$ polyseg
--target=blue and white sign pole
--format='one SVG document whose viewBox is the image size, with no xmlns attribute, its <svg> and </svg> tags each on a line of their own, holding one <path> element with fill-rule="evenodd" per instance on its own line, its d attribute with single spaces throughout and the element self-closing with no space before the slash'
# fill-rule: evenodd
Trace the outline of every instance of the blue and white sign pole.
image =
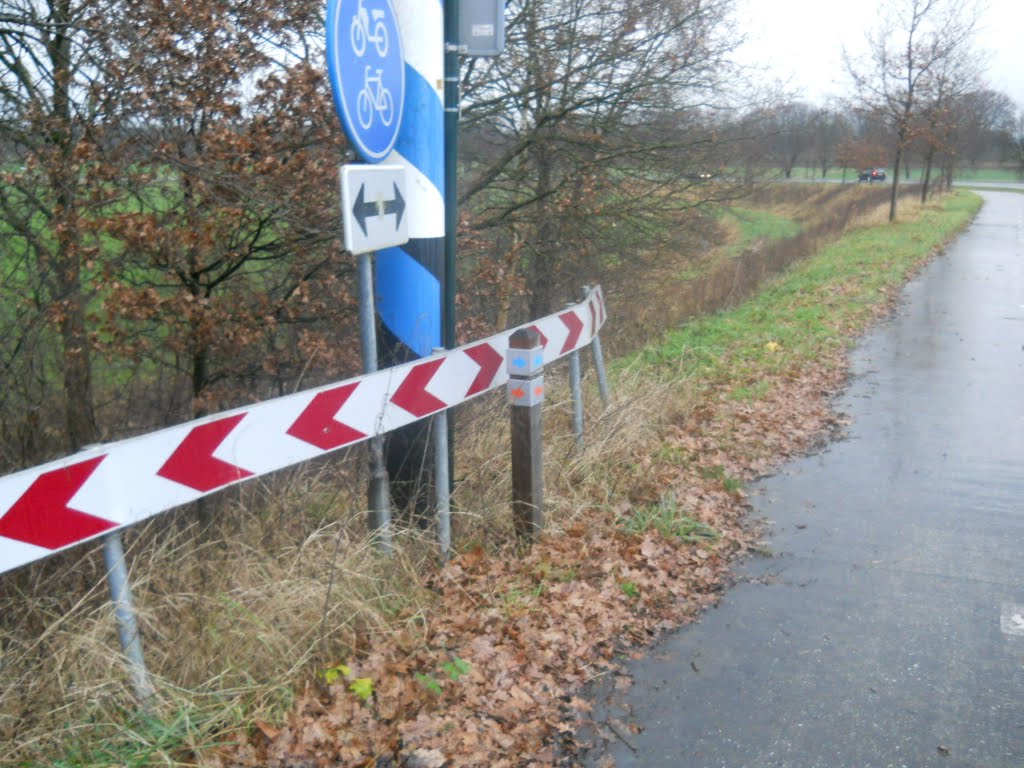
<svg viewBox="0 0 1024 768">
<path fill-rule="evenodd" d="M 388 162 L 406 164 L 406 194 L 409 241 L 404 245 L 379 251 L 376 262 L 377 307 L 381 323 L 383 365 L 390 365 L 431 354 L 433 349 L 442 346 L 442 303 L 444 280 L 444 238 L 445 234 L 443 112 L 444 43 L 443 10 L 440 0 L 393 0 L 398 20 L 406 64 L 404 118 L 396 144 Z M 386 457 L 395 508 L 411 510 L 421 522 L 427 521 L 430 499 L 427 490 L 432 485 L 429 422 L 424 422 L 389 434 Z"/>
<path fill-rule="evenodd" d="M 400 347 L 396 352 L 400 358 L 429 356 L 434 348 L 442 346 L 441 314 L 444 274 L 444 238 L 445 234 L 443 105 L 444 51 L 443 10 L 440 0 L 394 0 L 406 63 L 404 118 L 390 162 L 406 163 L 407 206 L 409 241 L 406 245 L 380 251 L 376 263 L 378 310 L 385 330 Z"/>
</svg>

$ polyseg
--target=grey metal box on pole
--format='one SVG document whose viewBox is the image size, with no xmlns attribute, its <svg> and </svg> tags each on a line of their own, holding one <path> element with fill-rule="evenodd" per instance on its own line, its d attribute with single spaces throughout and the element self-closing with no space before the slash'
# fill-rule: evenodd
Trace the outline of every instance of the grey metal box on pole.
<svg viewBox="0 0 1024 768">
<path fill-rule="evenodd" d="M 459 0 L 459 54 L 471 56 L 496 56 L 502 53 L 505 47 L 505 0 Z"/>
</svg>

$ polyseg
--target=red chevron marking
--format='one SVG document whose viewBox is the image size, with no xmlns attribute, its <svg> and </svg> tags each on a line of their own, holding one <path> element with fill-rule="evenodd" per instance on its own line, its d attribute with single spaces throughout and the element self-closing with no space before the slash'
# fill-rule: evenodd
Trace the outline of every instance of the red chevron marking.
<svg viewBox="0 0 1024 768">
<path fill-rule="evenodd" d="M 391 398 L 391 402 L 417 417 L 422 417 L 434 412 L 445 409 L 447 404 L 425 390 L 436 372 L 444 362 L 445 358 L 440 358 L 414 366 Z"/>
<path fill-rule="evenodd" d="M 198 426 L 192 429 L 156 474 L 165 478 L 202 492 L 208 492 L 238 480 L 253 476 L 251 472 L 217 458 L 212 455 L 246 414 L 242 413 Z"/>
<path fill-rule="evenodd" d="M 98 457 L 40 474 L 22 495 L 0 519 L 0 536 L 52 550 L 58 549 L 117 527 L 116 523 L 67 507 L 69 502 L 89 478 L 106 455 Z"/>
<path fill-rule="evenodd" d="M 331 450 L 367 437 L 367 435 L 337 420 L 336 415 L 360 383 L 355 381 L 317 394 L 286 432 L 296 438 L 324 450 Z"/>
<path fill-rule="evenodd" d="M 480 370 L 464 396 L 468 398 L 489 388 L 503 361 L 503 356 L 489 344 L 484 343 L 464 350 L 466 355 L 480 366 Z"/>
<path fill-rule="evenodd" d="M 583 323 L 579 318 L 575 311 L 567 311 L 558 317 L 569 330 L 569 335 L 564 344 L 560 354 L 565 354 L 575 348 L 583 330 Z"/>
</svg>

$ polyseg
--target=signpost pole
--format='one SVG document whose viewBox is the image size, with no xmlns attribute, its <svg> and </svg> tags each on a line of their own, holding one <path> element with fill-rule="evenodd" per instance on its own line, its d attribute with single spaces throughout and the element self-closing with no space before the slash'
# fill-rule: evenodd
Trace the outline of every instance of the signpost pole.
<svg viewBox="0 0 1024 768">
<path fill-rule="evenodd" d="M 450 554 L 451 540 L 450 493 L 451 484 L 449 459 L 450 451 L 450 444 L 448 428 L 448 416 L 450 408 L 432 417 L 435 461 L 435 485 L 437 513 L 438 538 L 442 559 L 447 562 Z M 443 352 L 444 348 L 435 348 L 435 354 Z"/>
<path fill-rule="evenodd" d="M 370 482 L 368 492 L 368 527 L 375 537 L 379 547 L 388 554 L 392 551 L 390 520 L 390 500 L 388 490 L 388 476 L 384 461 L 383 438 L 377 434 L 369 441 Z M 364 373 L 372 373 L 378 369 L 377 352 L 376 323 L 373 291 L 372 252 L 358 254 L 360 332 Z"/>
<path fill-rule="evenodd" d="M 444 28 L 445 48 L 444 71 L 445 86 L 444 93 L 444 186 L 445 216 L 444 291 L 442 312 L 443 324 L 443 346 L 449 349 L 456 348 L 457 243 L 458 210 L 457 193 L 457 164 L 460 90 L 459 33 L 459 0 L 444 0 Z M 455 490 L 453 486 L 455 457 L 454 453 L 455 409 L 449 409 L 446 414 L 448 439 L 447 450 L 449 494 Z"/>
</svg>

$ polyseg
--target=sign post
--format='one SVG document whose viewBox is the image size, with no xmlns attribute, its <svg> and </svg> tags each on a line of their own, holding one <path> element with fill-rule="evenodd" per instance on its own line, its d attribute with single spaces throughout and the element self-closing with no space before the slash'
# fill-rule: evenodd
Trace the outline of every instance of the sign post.
<svg viewBox="0 0 1024 768">
<path fill-rule="evenodd" d="M 372 252 L 380 248 L 408 243 L 408 220 L 405 216 L 405 167 L 400 165 L 345 165 L 341 173 L 341 194 L 345 248 L 357 256 L 359 281 L 359 300 L 361 341 L 364 373 L 372 373 L 378 369 L 375 308 L 372 269 Z M 381 548 L 390 552 L 390 500 L 388 494 L 388 476 L 384 460 L 383 439 L 378 436 L 370 440 L 370 485 L 368 493 L 369 528 L 376 533 Z"/>
<path fill-rule="evenodd" d="M 328 0 L 326 37 L 328 69 L 336 108 L 346 134 L 354 147 L 368 163 L 381 163 L 393 150 L 401 128 L 405 99 L 405 63 L 397 20 L 390 0 Z M 402 166 L 348 166 L 342 167 L 341 184 L 345 247 L 358 257 L 361 337 L 364 373 L 377 371 L 377 348 L 372 265 L 372 251 L 408 242 L 408 220 L 405 214 L 405 174 Z M 374 437 L 370 446 L 369 528 L 377 532 L 379 542 L 386 551 L 390 550 L 390 505 L 381 437 Z"/>
</svg>

